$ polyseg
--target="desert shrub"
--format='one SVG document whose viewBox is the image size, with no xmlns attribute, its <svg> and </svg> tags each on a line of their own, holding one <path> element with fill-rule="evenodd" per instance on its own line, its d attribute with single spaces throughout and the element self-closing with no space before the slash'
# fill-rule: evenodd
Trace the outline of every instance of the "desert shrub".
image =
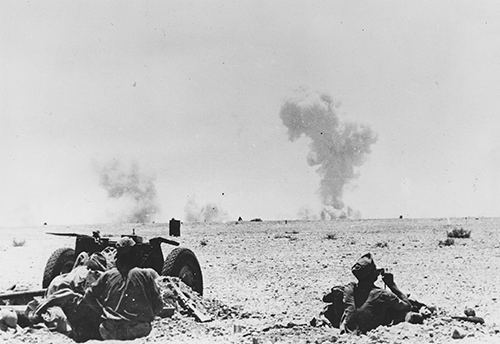
<svg viewBox="0 0 500 344">
<path fill-rule="evenodd" d="M 457 228 L 453 228 L 451 231 L 447 231 L 447 237 L 450 238 L 470 238 L 471 232 L 471 230 L 466 230 L 462 227 L 455 227 Z"/>
<path fill-rule="evenodd" d="M 335 233 L 330 233 L 326 235 L 325 238 L 325 239 L 329 240 L 333 240 L 337 239 L 337 237 Z"/>
<path fill-rule="evenodd" d="M 287 234 L 277 234 L 273 237 L 276 239 L 289 239 L 290 241 L 294 241 L 298 240 L 298 238 L 294 236 Z"/>
<path fill-rule="evenodd" d="M 455 244 L 453 243 L 455 243 L 453 238 L 447 238 L 446 240 L 442 241 L 440 239 L 439 244 L 439 246 L 451 246 Z"/>
<path fill-rule="evenodd" d="M 21 247 L 25 245 L 26 241 L 25 239 L 19 239 L 13 238 L 12 241 L 12 246 L 15 247 Z"/>
<path fill-rule="evenodd" d="M 200 245 L 202 246 L 206 246 L 208 243 L 208 241 L 204 239 L 200 241 Z"/>
<path fill-rule="evenodd" d="M 290 234 L 299 234 L 299 231 L 295 230 L 291 230 L 293 231 L 285 231 L 285 233 Z"/>
<path fill-rule="evenodd" d="M 388 247 L 388 243 L 386 242 L 377 242 L 375 245 L 375 247 L 382 248 L 386 248 Z"/>
</svg>

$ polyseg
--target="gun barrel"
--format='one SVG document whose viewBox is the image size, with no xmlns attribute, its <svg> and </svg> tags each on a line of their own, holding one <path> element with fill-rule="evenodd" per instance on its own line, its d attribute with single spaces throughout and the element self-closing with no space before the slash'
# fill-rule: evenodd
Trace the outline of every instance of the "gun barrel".
<svg viewBox="0 0 500 344">
<path fill-rule="evenodd" d="M 75 233 L 66 233 L 50 232 L 46 232 L 46 234 L 58 236 L 76 237 L 81 236 L 86 236 L 81 234 Z"/>
<path fill-rule="evenodd" d="M 37 290 L 21 291 L 5 293 L 0 294 L 0 300 L 4 300 L 16 298 L 21 297 L 32 297 L 41 296 L 45 295 L 46 289 L 41 289 Z"/>
</svg>

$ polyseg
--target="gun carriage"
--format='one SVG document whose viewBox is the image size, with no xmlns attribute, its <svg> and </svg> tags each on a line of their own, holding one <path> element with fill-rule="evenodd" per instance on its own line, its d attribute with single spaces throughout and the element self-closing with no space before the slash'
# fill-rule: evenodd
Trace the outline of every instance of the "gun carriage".
<svg viewBox="0 0 500 344">
<path fill-rule="evenodd" d="M 155 237 L 146 241 L 144 238 L 133 233 L 132 235 L 121 235 L 121 237 L 130 237 L 135 243 L 134 247 L 136 252 L 136 266 L 144 268 L 152 268 L 160 275 L 178 277 L 186 284 L 201 295 L 203 294 L 203 279 L 200 265 L 195 255 L 190 249 L 186 248 L 180 247 L 178 242 L 161 237 Z M 109 254 L 116 250 L 117 241 L 110 237 L 102 237 L 98 231 L 94 231 L 92 235 L 88 235 L 75 233 L 46 233 L 57 236 L 76 237 L 75 248 L 59 248 L 52 253 L 47 262 L 44 271 L 42 283 L 42 288 L 47 288 L 51 281 L 58 275 L 71 271 L 76 259 L 80 253 L 85 252 L 89 255 L 98 252 L 103 252 Z M 161 247 L 163 243 L 177 247 L 170 252 L 165 259 Z"/>
</svg>

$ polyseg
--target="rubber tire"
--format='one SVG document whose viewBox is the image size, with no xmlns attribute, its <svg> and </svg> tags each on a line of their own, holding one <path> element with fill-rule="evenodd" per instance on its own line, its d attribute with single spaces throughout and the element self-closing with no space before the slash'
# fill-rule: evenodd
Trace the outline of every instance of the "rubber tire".
<svg viewBox="0 0 500 344">
<path fill-rule="evenodd" d="M 178 247 L 172 250 L 165 260 L 162 271 L 162 276 L 167 276 L 178 277 L 195 291 L 202 295 L 203 295 L 203 279 L 200 265 L 194 253 L 190 249 Z"/>
<path fill-rule="evenodd" d="M 47 262 L 44 271 L 42 284 L 42 288 L 47 288 L 52 280 L 57 276 L 63 273 L 69 272 L 72 268 L 75 260 L 75 253 L 74 249 L 70 248 L 59 248 L 52 253 Z"/>
</svg>

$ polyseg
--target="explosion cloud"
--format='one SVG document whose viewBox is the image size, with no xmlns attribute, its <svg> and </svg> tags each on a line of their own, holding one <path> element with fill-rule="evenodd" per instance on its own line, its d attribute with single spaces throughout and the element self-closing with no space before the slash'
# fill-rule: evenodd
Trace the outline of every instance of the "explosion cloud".
<svg viewBox="0 0 500 344">
<path fill-rule="evenodd" d="M 310 93 L 304 93 L 299 96 L 286 100 L 280 111 L 280 117 L 283 123 L 287 127 L 290 141 L 295 141 L 303 135 L 311 139 L 309 153 L 306 160 L 310 166 L 317 167 L 317 171 L 321 178 L 319 192 L 324 208 L 320 216 L 325 219 L 340 216 L 350 217 L 354 212 L 350 207 L 345 208 L 342 198 L 345 185 L 357 177 L 356 169 L 364 163 L 367 156 L 371 151 L 371 145 L 376 142 L 377 136 L 368 126 L 350 122 L 342 122 L 336 113 L 332 97 L 326 94 Z"/>
<path fill-rule="evenodd" d="M 298 211 L 297 215 L 299 220 L 317 220 L 318 217 L 317 216 L 312 209 L 311 209 L 307 207 L 303 206 Z"/>
<path fill-rule="evenodd" d="M 194 198 L 190 198 L 186 204 L 184 209 L 185 213 L 185 220 L 188 222 L 220 222 L 225 220 L 227 216 L 227 213 L 214 203 L 208 203 L 204 206 L 199 206 Z"/>
<path fill-rule="evenodd" d="M 133 162 L 127 170 L 119 161 L 114 160 L 97 168 L 99 174 L 100 184 L 107 192 L 109 198 L 124 200 L 128 205 L 121 216 L 121 220 L 128 222 L 141 223 L 152 221 L 159 210 L 156 190 L 153 177 L 140 173 L 139 166 Z"/>
</svg>

